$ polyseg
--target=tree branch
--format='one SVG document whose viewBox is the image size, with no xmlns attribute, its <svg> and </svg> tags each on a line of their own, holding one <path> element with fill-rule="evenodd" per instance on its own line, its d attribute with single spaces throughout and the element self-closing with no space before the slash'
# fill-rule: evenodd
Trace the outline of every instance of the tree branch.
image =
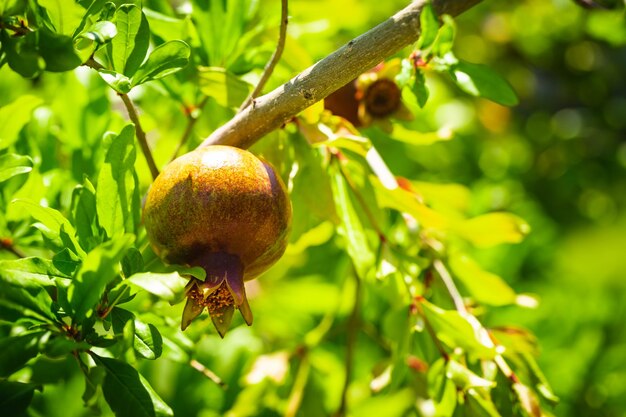
<svg viewBox="0 0 626 417">
<path fill-rule="evenodd" d="M 266 134 L 279 127 L 295 115 L 315 103 L 323 99 L 364 72 L 418 39 L 420 32 L 420 14 L 428 0 L 416 0 L 393 16 L 364 34 L 352 40 L 327 57 L 307 69 L 280 87 L 269 93 L 256 99 L 254 106 L 249 106 L 224 125 L 212 133 L 200 146 L 219 144 L 247 148 Z M 433 5 L 437 14 L 447 13 L 454 16 L 481 2 L 483 0 L 434 0 Z"/>
</svg>

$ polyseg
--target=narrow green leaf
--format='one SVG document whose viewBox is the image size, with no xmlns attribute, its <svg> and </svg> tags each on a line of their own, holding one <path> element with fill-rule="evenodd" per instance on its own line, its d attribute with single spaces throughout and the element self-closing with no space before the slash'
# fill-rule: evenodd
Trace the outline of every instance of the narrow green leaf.
<svg viewBox="0 0 626 417">
<path fill-rule="evenodd" d="M 89 180 L 85 179 L 83 185 L 76 186 L 73 191 L 72 198 L 71 211 L 72 222 L 75 227 L 78 241 L 85 250 L 90 250 L 101 242 L 100 229 L 97 216 L 96 195 L 96 190 Z"/>
<path fill-rule="evenodd" d="M 429 48 L 433 44 L 437 37 L 439 29 L 439 22 L 431 4 L 427 3 L 423 8 L 420 15 L 420 26 L 421 32 L 416 47 L 421 50 Z"/>
<path fill-rule="evenodd" d="M 84 252 L 80 246 L 76 238 L 76 232 L 71 224 L 59 211 L 49 207 L 44 207 L 32 201 L 24 199 L 16 199 L 11 204 L 17 205 L 25 209 L 29 214 L 43 225 L 49 233 L 49 237 L 54 238 L 59 238 L 69 245 L 69 249 L 80 256 L 84 256 Z"/>
<path fill-rule="evenodd" d="M 518 98 L 509 83 L 496 72 L 487 66 L 463 61 L 459 61 L 456 65 L 451 68 L 452 75 L 456 83 L 462 90 L 471 95 L 488 99 L 505 106 L 513 106 L 518 104 Z"/>
<path fill-rule="evenodd" d="M 345 239 L 346 248 L 348 253 L 352 259 L 359 276 L 363 278 L 367 276 L 370 271 L 373 271 L 375 263 L 375 255 L 368 241 L 364 226 L 357 211 L 357 204 L 341 171 L 336 165 L 331 165 L 334 170 L 331 180 L 331 186 L 338 216 L 341 222 L 337 232 Z"/>
<path fill-rule="evenodd" d="M 553 405 L 556 405 L 560 400 L 558 396 L 556 396 L 547 379 L 543 373 L 536 360 L 529 352 L 523 352 L 519 354 L 528 369 L 528 372 L 538 393 L 545 399 Z"/>
<path fill-rule="evenodd" d="M 31 318 L 40 322 L 52 322 L 56 320 L 56 317 L 52 311 L 52 300 L 47 292 L 40 288 L 35 290 L 17 287 L 0 282 L 0 305 L 4 307 L 6 313 L 10 315 L 14 318 L 16 312 L 18 318 Z"/>
<path fill-rule="evenodd" d="M 489 399 L 482 397 L 479 391 L 475 389 L 471 389 L 467 391 L 466 402 L 466 416 L 471 417 L 501 417 L 493 402 Z"/>
<path fill-rule="evenodd" d="M 102 387 L 104 394 L 106 400 L 117 417 L 152 417 L 173 416 L 173 412 L 169 406 L 162 400 L 145 379 L 130 365 L 124 362 L 110 358 L 101 357 L 94 354 L 93 356 L 97 364 L 106 370 L 106 375 Z"/>
<path fill-rule="evenodd" d="M 492 342 L 485 339 L 481 332 L 483 329 L 477 321 L 469 319 L 472 316 L 463 316 L 459 312 L 451 310 L 444 310 L 425 300 L 421 300 L 420 304 L 423 308 L 424 315 L 434 330 L 439 340 L 452 349 L 459 348 L 482 359 L 493 359 L 496 354 L 495 348 Z"/>
<path fill-rule="evenodd" d="M 24 288 L 37 288 L 43 286 L 49 286 L 54 285 L 53 278 L 68 278 L 68 276 L 61 272 L 53 265 L 52 261 L 36 257 L 32 257 L 13 260 L 0 260 L 0 279 L 12 285 Z"/>
<path fill-rule="evenodd" d="M 436 416 L 452 416 L 457 406 L 457 389 L 455 385 L 450 379 L 447 374 L 447 369 L 446 362 L 442 357 L 433 363 L 430 367 L 427 374 L 428 389 L 428 393 L 431 399 L 435 402 Z M 423 414 L 433 414 L 430 409 Z M 420 407 L 421 403 L 418 403 L 418 408 Z"/>
<path fill-rule="evenodd" d="M 396 124 L 390 137 L 395 140 L 409 144 L 419 146 L 427 146 L 438 142 L 451 140 L 453 136 L 444 131 L 426 132 L 426 133 L 408 129 L 398 124 Z"/>
<path fill-rule="evenodd" d="M 407 414 L 407 412 L 413 405 L 415 401 L 415 395 L 412 390 L 407 387 L 394 393 L 383 396 L 378 396 L 370 397 L 358 403 L 351 412 L 351 415 L 362 417 L 378 417 L 382 416 L 389 417 L 401 417 Z"/>
<path fill-rule="evenodd" d="M 218 104 L 225 107 L 238 107 L 247 97 L 251 89 L 251 85 L 237 77 L 223 68 L 212 67 L 201 68 L 199 74 L 199 85 L 202 93 L 215 99 Z"/>
<path fill-rule="evenodd" d="M 184 42 L 179 40 L 175 40 L 164 43 L 151 52 L 146 62 L 142 64 L 135 74 L 132 79 L 132 86 L 139 85 L 148 81 L 162 78 L 174 73 L 182 69 L 188 64 L 191 51 L 190 47 Z"/>
<path fill-rule="evenodd" d="M 134 239 L 133 235 L 122 235 L 115 239 L 104 243 L 87 254 L 77 274 L 73 283 L 68 290 L 68 299 L 73 309 L 73 320 L 79 321 L 89 316 L 89 312 L 94 308 L 101 298 L 106 287 L 109 283 L 119 276 L 120 267 L 119 264 L 125 253 L 131 245 Z"/>
<path fill-rule="evenodd" d="M 150 34 L 148 21 L 139 7 L 133 4 L 123 4 L 115 12 L 114 19 L 117 30 L 117 34 L 106 47 L 112 62 L 114 71 L 131 78 L 144 60 L 148 50 Z"/>
<path fill-rule="evenodd" d="M 521 218 L 510 213 L 499 212 L 495 212 L 478 216 L 462 222 L 455 227 L 455 231 L 462 237 L 466 239 L 478 247 L 489 247 L 504 243 L 519 243 L 530 231 L 530 226 Z"/>
<path fill-rule="evenodd" d="M 448 15 L 444 15 L 440 17 L 442 18 L 443 24 L 439 29 L 437 38 L 431 45 L 431 53 L 437 57 L 442 58 L 452 50 L 453 45 L 456 33 L 456 26 L 454 21 L 452 17 Z"/>
<path fill-rule="evenodd" d="M 14 101 L 0 109 L 0 150 L 4 149 L 12 145 L 18 139 L 18 135 L 23 126 L 31 120 L 33 110 L 42 104 L 42 98 L 29 95 L 22 95 Z M 4 163 L 1 165 L 4 170 Z"/>
<path fill-rule="evenodd" d="M 459 253 L 454 253 L 449 255 L 449 263 L 451 269 L 464 286 L 478 302 L 495 306 L 500 306 L 514 304 L 516 300 L 516 294 L 510 286 L 499 276 L 484 270 L 472 259 L 467 255 Z"/>
<path fill-rule="evenodd" d="M 412 86 L 412 91 L 416 97 L 418 105 L 423 108 L 427 102 L 430 93 L 426 84 L 426 80 L 424 72 L 418 69 L 415 73 L 415 78 L 414 82 Z"/>
<path fill-rule="evenodd" d="M 136 352 L 142 357 L 146 359 L 153 360 L 161 356 L 162 352 L 163 339 L 157 328 L 153 325 L 149 323 L 145 323 L 137 319 L 134 320 L 135 333 L 134 344 L 133 346 Z"/>
<path fill-rule="evenodd" d="M 421 223 L 422 227 L 439 230 L 446 230 L 449 226 L 450 221 L 444 216 L 420 202 L 415 194 L 401 188 L 390 189 L 384 186 L 378 178 L 371 176 L 371 181 L 376 191 L 376 196 L 378 203 L 382 207 L 387 207 L 405 213 L 409 214 Z"/>
<path fill-rule="evenodd" d="M 0 156 L 0 182 L 4 181 L 18 175 L 30 172 L 33 165 L 31 157 L 21 155 L 13 154 L 5 154 Z"/>
<path fill-rule="evenodd" d="M 185 287 L 189 281 L 188 278 L 182 277 L 178 272 L 166 273 L 157 273 L 148 272 L 135 274 L 124 281 L 136 289 L 141 289 L 149 292 L 164 300 L 172 303 L 181 300 Z"/>
<path fill-rule="evenodd" d="M 3 352 L 0 356 L 0 377 L 7 377 L 20 369 L 32 358 L 38 354 L 38 349 L 37 342 L 44 332 L 35 332 L 19 336 L 7 337 L 0 340 L 0 352 Z"/>
<path fill-rule="evenodd" d="M 134 212 L 136 209 L 133 204 L 133 195 L 138 192 L 138 186 L 134 172 L 134 164 L 136 156 L 133 125 L 129 124 L 124 127 L 119 134 L 107 137 L 111 141 L 105 157 L 105 161 L 99 172 L 96 193 L 96 205 L 99 223 L 106 232 L 109 237 L 117 236 L 129 232 L 135 232 L 138 220 Z"/>
<path fill-rule="evenodd" d="M 31 402 L 34 395 L 34 391 L 38 388 L 38 385 L 29 383 L 25 383 L 3 380 L 0 383 L 0 414 L 7 416 L 19 416 L 24 415 Z"/>
</svg>

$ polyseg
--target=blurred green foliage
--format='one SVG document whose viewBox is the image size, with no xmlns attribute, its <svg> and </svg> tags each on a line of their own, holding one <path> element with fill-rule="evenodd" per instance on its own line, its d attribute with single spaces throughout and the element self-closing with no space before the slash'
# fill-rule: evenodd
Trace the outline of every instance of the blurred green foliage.
<svg viewBox="0 0 626 417">
<path fill-rule="evenodd" d="M 125 109 L 113 90 L 128 94 L 141 110 L 141 120 L 158 166 L 164 166 L 175 151 L 192 115 L 199 118 L 183 150 L 190 150 L 234 113 L 272 53 L 277 38 L 280 1 L 143 1 L 153 46 L 171 43 L 166 58 L 143 62 L 149 47 L 140 45 L 143 56 L 119 55 L 111 42 L 109 75 L 82 66 L 68 72 L 78 58 L 65 47 L 77 19 L 74 4 L 49 17 L 59 36 L 52 41 L 64 55 L 60 67 L 29 37 L 18 50 L 28 58 L 16 69 L 9 53 L 0 71 L 0 206 L 1 260 L 10 262 L 22 254 L 51 260 L 46 264 L 3 264 L 2 347 L 0 394 L 17 404 L 32 402 L 27 416 L 82 416 L 112 413 L 89 385 L 100 386 L 113 411 L 132 414 L 131 402 L 119 396 L 127 384 L 143 384 L 136 368 L 158 394 L 143 399 L 165 414 L 168 406 L 179 416 L 323 416 L 341 408 L 347 356 L 353 357 L 347 396 L 349 416 L 402 416 L 409 408 L 422 415 L 451 415 L 457 389 L 466 393 L 464 415 L 496 415 L 474 387 L 490 387 L 495 378 L 500 411 L 511 409 L 502 375 L 489 379 L 490 371 L 453 360 L 444 365 L 433 342 L 406 330 L 424 326 L 408 315 L 402 279 L 387 271 L 386 279 L 358 282 L 354 270 L 365 276 L 378 256 L 371 244 L 375 239 L 346 178 L 369 199 L 372 214 L 397 241 L 409 240 L 398 213 L 388 215 L 378 205 L 423 216 L 401 193 L 385 194 L 360 163 L 324 165 L 293 126 L 267 136 L 253 148 L 273 162 L 291 187 L 295 214 L 291 245 L 281 262 L 247 289 L 255 316 L 254 327 L 247 328 L 240 319 L 222 341 L 207 320 L 195 322 L 184 334 L 177 329 L 183 304 L 169 305 L 182 283 L 151 254 L 138 220 L 139 200 L 152 180 L 147 164 L 128 139 L 132 134 Z M 452 218 L 478 217 L 493 211 L 508 211 L 524 219 L 533 231 L 520 243 L 480 248 L 480 229 L 467 222 L 455 230 L 459 255 L 448 260 L 463 293 L 480 302 L 473 313 L 505 344 L 541 354 L 536 359 L 560 401 L 550 413 L 560 416 L 622 416 L 626 405 L 625 271 L 626 215 L 626 21 L 623 8 L 586 10 L 569 1 L 484 2 L 456 19 L 455 57 L 466 62 L 486 65 L 509 81 L 520 100 L 512 109 L 462 92 L 448 74 L 426 67 L 423 71 L 430 98 L 423 108 L 410 93 L 403 96 L 414 119 L 395 123 L 393 135 L 375 125 L 362 130 L 395 174 L 408 179 L 430 206 Z M 406 5 L 404 1 L 292 0 L 286 50 L 266 90 L 277 86 Z M 72 352 L 86 347 L 71 339 L 41 340 L 45 329 L 29 322 L 58 320 L 40 292 L 14 294 L 7 283 L 26 275 L 30 290 L 46 284 L 47 276 L 77 280 L 72 294 L 59 295 L 60 304 L 82 320 L 94 307 L 92 282 L 125 303 L 94 327 L 92 365 L 84 376 Z M 433 327 L 458 324 L 453 334 L 471 336 L 445 342 L 482 357 L 494 354 L 473 338 L 468 323 L 458 319 L 440 281 L 429 283 L 423 258 L 405 264 L 421 279 L 412 286 L 432 285 L 431 300 L 418 304 Z M 109 41 L 110 26 L 81 29 L 86 59 L 94 43 Z M 541 304 L 536 309 L 521 309 L 500 276 L 519 294 L 537 294 Z M 121 255 L 123 274 L 133 277 L 134 299 L 115 286 Z M 120 361 L 107 359 L 104 326 L 111 325 L 118 344 L 113 349 Z M 144 282 L 138 271 L 171 273 L 174 280 Z M 362 144 L 334 143 L 357 162 Z M 25 308 L 20 326 L 10 327 L 19 317 L 12 305 L 18 297 Z M 475 276 L 493 284 L 495 295 L 472 283 Z M 117 207 L 119 218 L 101 204 L 123 196 Z M 20 1 L 0 1 L 0 12 L 20 8 Z M 426 393 L 436 401 L 415 400 L 414 392 Z M 361 294 L 358 316 L 354 312 L 355 294 Z M 75 241 L 62 214 L 72 219 Z M 104 48 L 94 56 L 108 64 Z M 30 2 L 50 9 L 52 1 Z M 2 37 L 3 49 L 15 40 Z M 11 203 L 14 198 L 38 203 Z M 424 137 L 401 133 L 423 131 Z M 391 261 L 400 254 L 382 254 Z M 397 56 L 407 59 L 410 48 Z"/>
</svg>

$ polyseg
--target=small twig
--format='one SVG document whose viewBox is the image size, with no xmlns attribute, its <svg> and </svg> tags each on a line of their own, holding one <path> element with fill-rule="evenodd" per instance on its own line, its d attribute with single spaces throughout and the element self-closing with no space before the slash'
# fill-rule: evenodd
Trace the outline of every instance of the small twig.
<svg viewBox="0 0 626 417">
<path fill-rule="evenodd" d="M 14 36 L 23 36 L 27 35 L 32 32 L 33 32 L 33 30 L 26 26 L 24 21 L 20 20 L 20 26 L 10 25 L 12 24 L 6 24 L 0 21 L 0 29 L 7 29 L 14 32 Z"/>
<path fill-rule="evenodd" d="M 115 299 L 109 304 L 107 306 L 104 310 L 99 316 L 101 320 L 105 319 L 115 306 L 116 306 L 126 293 L 129 288 L 128 286 L 125 286 L 123 290 L 119 292 Z"/>
<path fill-rule="evenodd" d="M 359 329 L 361 300 L 361 280 L 355 270 L 353 274 L 355 281 L 355 299 L 352 311 L 348 320 L 347 327 L 346 357 L 345 360 L 345 379 L 341 394 L 341 400 L 340 405 L 337 411 L 334 415 L 336 417 L 342 417 L 346 415 L 348 398 L 348 392 L 353 373 L 354 355 L 356 347 L 356 343 Z"/>
<path fill-rule="evenodd" d="M 432 262 L 434 267 L 441 279 L 454 303 L 456 310 L 461 313 L 467 314 L 467 310 L 463 301 L 462 297 L 455 284 L 450 274 L 447 269 L 443 263 L 440 259 L 436 259 Z"/>
<path fill-rule="evenodd" d="M 186 143 L 191 135 L 196 124 L 199 118 L 199 114 L 196 113 L 199 112 L 203 109 L 207 102 L 209 97 L 205 96 L 195 107 L 193 111 L 189 111 L 187 117 L 187 125 L 179 143 L 172 156 L 170 162 L 177 158 L 182 148 Z"/>
<path fill-rule="evenodd" d="M 300 407 L 310 372 L 310 364 L 308 356 L 308 352 L 305 347 L 301 354 L 301 359 L 288 400 L 284 417 L 295 417 Z"/>
<path fill-rule="evenodd" d="M 24 258 L 27 256 L 23 252 L 15 247 L 11 238 L 1 238 L 0 241 L 0 249 L 3 249 L 11 253 L 17 257 L 20 258 Z"/>
<path fill-rule="evenodd" d="M 288 22 L 288 0 L 281 0 L 281 19 L 277 46 L 269 61 L 266 65 L 261 78 L 253 90 L 240 107 L 239 111 L 241 111 L 250 105 L 254 99 L 258 96 L 269 79 L 275 67 L 279 61 L 285 46 L 287 26 Z"/>
<path fill-rule="evenodd" d="M 216 374 L 201 363 L 194 359 L 190 359 L 189 363 L 191 367 L 222 388 L 225 389 L 227 388 L 227 384 Z"/>
<path fill-rule="evenodd" d="M 122 100 L 126 108 L 131 120 L 135 125 L 136 136 L 153 178 L 154 180 L 159 175 L 159 171 L 156 165 L 147 141 L 146 135 L 140 123 L 137 111 L 133 103 L 127 94 L 118 94 Z"/>
<path fill-rule="evenodd" d="M 153 178 L 154 180 L 159 174 L 159 172 L 148 144 L 145 132 L 140 123 L 138 114 L 135 106 L 127 94 L 118 93 L 127 110 L 129 117 L 135 126 L 136 136 Z M 82 64 L 84 65 L 97 70 L 105 69 L 105 67 L 91 57 Z"/>
</svg>

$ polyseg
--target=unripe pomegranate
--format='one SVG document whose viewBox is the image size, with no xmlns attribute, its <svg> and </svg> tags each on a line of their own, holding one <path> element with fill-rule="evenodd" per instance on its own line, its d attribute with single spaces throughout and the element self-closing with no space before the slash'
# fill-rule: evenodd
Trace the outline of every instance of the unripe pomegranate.
<svg viewBox="0 0 626 417">
<path fill-rule="evenodd" d="M 291 207 L 284 184 L 271 165 L 245 150 L 228 146 L 206 146 L 184 155 L 167 165 L 151 186 L 144 205 L 143 217 L 148 237 L 154 250 L 165 262 L 200 267 L 206 271 L 205 281 L 192 278 L 187 287 L 187 299 L 180 328 L 185 329 L 206 307 L 219 334 L 223 337 L 229 327 L 235 308 L 239 309 L 247 324 L 252 325 L 252 315 L 245 293 L 244 281 L 255 278 L 278 260 L 285 251 L 291 219 Z"/>
</svg>

